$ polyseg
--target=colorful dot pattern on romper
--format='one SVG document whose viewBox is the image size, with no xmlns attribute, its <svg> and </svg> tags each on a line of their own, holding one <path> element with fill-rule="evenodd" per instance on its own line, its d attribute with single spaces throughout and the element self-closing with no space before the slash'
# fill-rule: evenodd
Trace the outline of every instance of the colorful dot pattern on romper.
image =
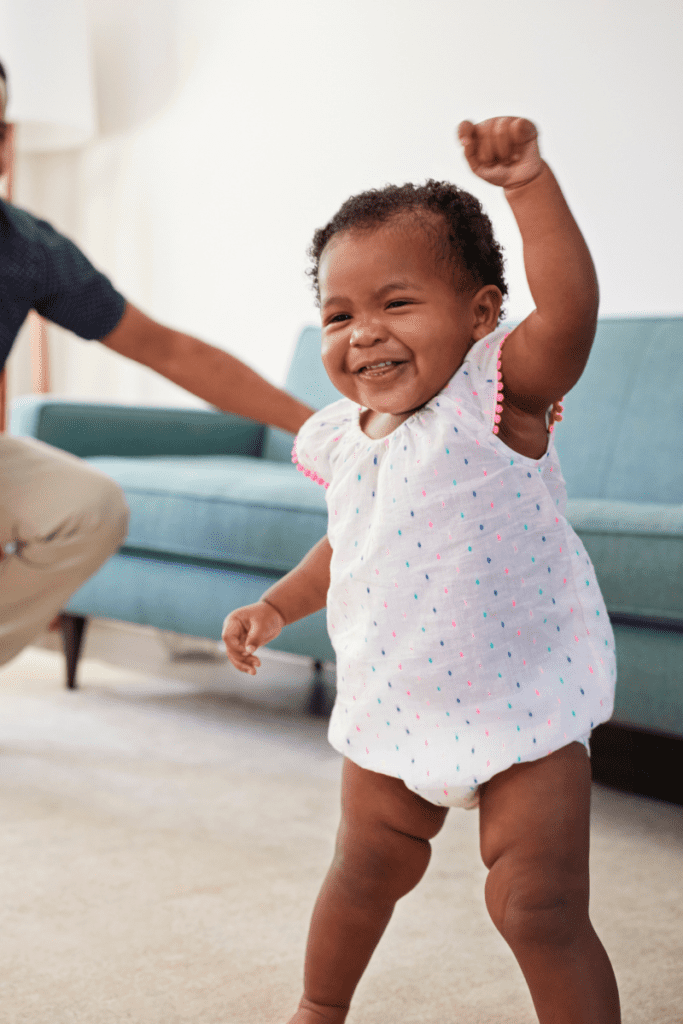
<svg viewBox="0 0 683 1024">
<path fill-rule="evenodd" d="M 344 398 L 309 418 L 296 441 L 292 456 L 301 471 L 323 487 L 329 511 L 328 533 L 334 554 L 328 604 L 328 626 L 337 657 L 337 697 L 328 734 L 333 746 L 365 768 L 402 778 L 408 786 L 436 804 L 473 806 L 478 784 L 516 762 L 538 758 L 583 736 L 611 714 L 616 675 L 613 634 L 590 560 L 564 515 L 566 495 L 552 436 L 544 457 L 533 461 L 508 449 L 498 435 L 505 400 L 501 353 L 506 330 L 501 329 L 474 344 L 460 368 L 442 392 L 385 438 L 375 441 L 360 432 L 358 407 Z"/>
</svg>

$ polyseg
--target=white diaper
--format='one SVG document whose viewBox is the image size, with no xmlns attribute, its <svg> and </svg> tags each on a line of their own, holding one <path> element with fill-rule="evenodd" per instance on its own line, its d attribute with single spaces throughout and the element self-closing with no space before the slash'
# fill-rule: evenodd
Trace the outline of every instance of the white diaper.
<svg viewBox="0 0 683 1024">
<path fill-rule="evenodd" d="M 457 807 L 465 809 L 475 809 L 479 804 L 479 786 L 470 787 L 446 786 L 445 787 L 428 789 L 421 788 L 417 794 L 431 803 L 446 807 Z M 590 733 L 579 737 L 574 742 L 580 742 L 585 746 L 590 757 Z"/>
</svg>

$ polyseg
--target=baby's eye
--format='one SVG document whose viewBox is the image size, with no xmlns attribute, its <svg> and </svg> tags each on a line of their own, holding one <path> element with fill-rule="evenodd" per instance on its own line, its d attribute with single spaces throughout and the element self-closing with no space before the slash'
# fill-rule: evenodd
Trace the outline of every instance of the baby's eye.
<svg viewBox="0 0 683 1024">
<path fill-rule="evenodd" d="M 404 306 L 410 304 L 410 300 L 392 300 L 388 303 L 387 308 L 398 307 Z"/>
<path fill-rule="evenodd" d="M 342 322 L 346 319 L 350 319 L 349 314 L 340 313 L 335 315 L 329 319 L 328 323 L 332 324 L 333 323 Z"/>
</svg>

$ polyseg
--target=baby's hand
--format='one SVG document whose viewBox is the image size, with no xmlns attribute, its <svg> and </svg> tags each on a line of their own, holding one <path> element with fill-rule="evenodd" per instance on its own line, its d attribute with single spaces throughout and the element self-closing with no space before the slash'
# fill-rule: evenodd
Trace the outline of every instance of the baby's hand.
<svg viewBox="0 0 683 1024">
<path fill-rule="evenodd" d="M 517 117 L 500 117 L 483 121 L 475 125 L 468 121 L 461 122 L 458 128 L 458 136 L 464 148 L 465 156 L 473 172 L 492 184 L 506 188 L 514 188 L 526 184 L 540 174 L 543 166 L 538 146 L 536 128 L 531 121 Z"/>
<path fill-rule="evenodd" d="M 240 608 L 232 612 L 224 621 L 222 635 L 228 656 L 232 664 L 241 671 L 254 675 L 261 662 L 253 653 L 257 648 L 275 638 L 280 632 L 285 624 L 283 617 L 274 607 L 263 600 L 254 604 Z"/>
<path fill-rule="evenodd" d="M 555 423 L 563 421 L 564 401 L 564 397 L 554 401 L 550 413 L 548 430 L 553 433 Z"/>
</svg>

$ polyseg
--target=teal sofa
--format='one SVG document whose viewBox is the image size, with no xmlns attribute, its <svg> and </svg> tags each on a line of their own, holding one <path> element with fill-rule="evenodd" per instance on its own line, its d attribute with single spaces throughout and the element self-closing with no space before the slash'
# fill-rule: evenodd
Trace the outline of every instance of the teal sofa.
<svg viewBox="0 0 683 1024">
<path fill-rule="evenodd" d="M 75 671 L 79 631 L 86 616 L 97 616 L 144 624 L 199 637 L 219 638 L 224 616 L 235 607 L 256 600 L 267 586 L 293 567 L 326 530 L 324 491 L 296 472 L 290 461 L 292 437 L 248 421 L 215 412 L 78 403 L 40 396 L 20 399 L 12 406 L 11 432 L 36 437 L 87 459 L 122 484 L 131 509 L 130 534 L 120 551 L 73 597 L 66 608 L 71 682 Z M 613 722 L 663 736 L 683 738 L 683 318 L 601 319 L 587 369 L 566 400 L 565 418 L 555 432 L 569 495 L 568 517 L 591 554 L 615 630 L 618 659 L 618 688 Z M 315 408 L 339 398 L 324 373 L 319 355 L 320 329 L 307 326 L 298 341 L 285 386 Z M 286 628 L 274 646 L 307 655 L 317 664 L 333 658 L 323 612 Z"/>
</svg>

